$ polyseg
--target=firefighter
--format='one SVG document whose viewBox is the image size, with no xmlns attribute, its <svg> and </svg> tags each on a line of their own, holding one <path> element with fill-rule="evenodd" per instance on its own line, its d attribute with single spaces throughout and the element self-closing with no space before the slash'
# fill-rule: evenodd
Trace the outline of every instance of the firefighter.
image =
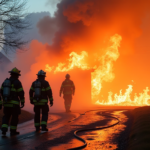
<svg viewBox="0 0 150 150">
<path fill-rule="evenodd" d="M 63 93 L 64 102 L 65 106 L 66 112 L 71 112 L 70 109 L 72 101 L 72 95 L 74 95 L 75 91 L 75 87 L 73 82 L 74 81 L 70 80 L 70 75 L 68 74 L 66 74 L 66 78 L 62 83 L 60 90 L 60 98 L 62 93 Z"/>
<path fill-rule="evenodd" d="M 10 134 L 11 136 L 19 134 L 20 133 L 15 130 L 17 130 L 18 118 L 21 113 L 21 108 L 22 108 L 24 107 L 25 100 L 24 95 L 24 91 L 21 83 L 18 78 L 19 78 L 20 74 L 20 70 L 16 69 L 18 68 L 13 68 L 10 72 L 9 70 L 10 76 L 10 78 L 7 78 L 3 83 L 1 87 L 1 95 L 2 95 L 4 110 L 3 108 L 4 115 L 2 119 L 2 128 L 1 128 L 3 136 L 4 135 L 6 135 L 6 133 L 8 130 L 8 126 L 10 118 L 11 116 L 10 129 Z M 20 108 L 20 101 L 21 102 L 21 106 Z"/>
<path fill-rule="evenodd" d="M 48 82 L 45 80 L 46 74 L 47 73 L 42 70 L 40 70 L 37 75 L 38 77 L 38 79 L 32 83 L 29 93 L 30 97 L 30 103 L 33 104 L 34 104 L 34 110 L 35 114 L 34 119 L 34 123 L 37 133 L 40 129 L 40 124 L 42 128 L 42 131 L 48 131 L 47 126 L 48 114 L 49 110 L 48 101 L 48 98 L 50 102 L 50 106 L 53 106 L 53 100 L 52 91 L 50 86 Z M 42 118 L 40 123 L 40 112 L 42 109 Z"/>
</svg>

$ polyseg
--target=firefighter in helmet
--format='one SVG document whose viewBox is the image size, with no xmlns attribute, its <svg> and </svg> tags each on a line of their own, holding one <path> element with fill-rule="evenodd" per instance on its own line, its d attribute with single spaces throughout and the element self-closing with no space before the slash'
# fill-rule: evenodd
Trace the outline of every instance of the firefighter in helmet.
<svg viewBox="0 0 150 150">
<path fill-rule="evenodd" d="M 72 95 L 74 95 L 75 91 L 75 87 L 73 82 L 74 81 L 70 80 L 70 75 L 68 74 L 66 74 L 66 78 L 62 83 L 60 90 L 60 98 L 62 93 L 63 93 L 64 102 L 65 106 L 66 112 L 72 112 L 70 110 L 72 99 Z"/>
<path fill-rule="evenodd" d="M 40 129 L 40 124 L 42 128 L 42 131 L 48 131 L 47 126 L 48 114 L 49 110 L 48 101 L 48 98 L 50 102 L 50 106 L 53 106 L 53 100 L 52 91 L 50 86 L 49 83 L 45 80 L 46 74 L 47 73 L 42 70 L 40 70 L 37 75 L 38 77 L 38 79 L 32 83 L 29 93 L 30 97 L 30 103 L 33 104 L 34 104 L 34 110 L 35 114 L 34 119 L 34 123 L 37 133 Z M 40 122 L 40 112 L 42 109 L 42 118 Z"/>
<path fill-rule="evenodd" d="M 10 118 L 11 116 L 10 129 L 10 135 L 16 135 L 20 133 L 15 130 L 17 130 L 18 118 L 21 113 L 21 109 L 22 107 L 23 109 L 25 100 L 24 95 L 24 91 L 21 83 L 18 78 L 19 78 L 20 74 L 20 69 L 19 71 L 16 67 L 9 71 L 10 75 L 10 78 L 7 78 L 3 83 L 1 87 L 1 93 L 3 101 L 4 111 L 3 109 L 4 115 L 2 119 L 2 128 L 1 126 L 2 134 L 5 135 L 8 130 L 8 126 Z M 20 104 L 21 102 L 21 106 L 20 108 Z"/>
</svg>

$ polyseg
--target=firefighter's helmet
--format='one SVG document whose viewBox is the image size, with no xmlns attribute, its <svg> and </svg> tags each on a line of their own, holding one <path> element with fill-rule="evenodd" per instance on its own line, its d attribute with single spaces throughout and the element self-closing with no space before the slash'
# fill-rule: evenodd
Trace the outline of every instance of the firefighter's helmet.
<svg viewBox="0 0 150 150">
<path fill-rule="evenodd" d="M 65 77 L 67 78 L 70 78 L 70 75 L 68 74 L 67 73 Z"/>
<path fill-rule="evenodd" d="M 45 72 L 42 70 L 40 70 L 37 75 L 40 76 L 46 76 L 46 72 Z"/>
<path fill-rule="evenodd" d="M 10 71 L 8 72 L 12 74 L 18 74 L 16 75 L 21 76 L 20 72 L 22 71 L 18 70 L 16 67 L 14 68 Z"/>
</svg>

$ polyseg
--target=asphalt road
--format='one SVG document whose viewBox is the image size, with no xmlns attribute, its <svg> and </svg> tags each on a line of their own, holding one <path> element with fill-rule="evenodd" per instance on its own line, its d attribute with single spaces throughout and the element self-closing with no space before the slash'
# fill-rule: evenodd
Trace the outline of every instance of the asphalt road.
<svg viewBox="0 0 150 150">
<path fill-rule="evenodd" d="M 83 149 L 88 150 L 101 150 L 99 149 L 108 150 L 106 149 L 113 150 L 125 150 L 127 143 L 127 139 L 130 129 L 132 122 L 132 117 L 130 111 L 134 107 L 93 107 L 88 109 L 72 111 L 71 113 L 59 112 L 61 113 L 50 113 L 49 116 L 48 126 L 49 132 L 42 132 L 36 133 L 35 131 L 34 124 L 33 120 L 19 125 L 17 130 L 20 131 L 20 135 L 12 137 L 11 138 L 8 131 L 6 137 L 2 137 L 0 132 L 0 149 L 3 150 L 64 150 L 75 147 L 83 145 L 83 143 L 75 138 L 73 134 L 75 130 L 83 129 L 96 128 L 108 126 L 113 124 L 118 121 L 110 116 L 115 117 L 120 120 L 119 124 L 113 127 L 107 129 L 82 132 L 77 135 L 86 140 L 87 146 Z"/>
</svg>

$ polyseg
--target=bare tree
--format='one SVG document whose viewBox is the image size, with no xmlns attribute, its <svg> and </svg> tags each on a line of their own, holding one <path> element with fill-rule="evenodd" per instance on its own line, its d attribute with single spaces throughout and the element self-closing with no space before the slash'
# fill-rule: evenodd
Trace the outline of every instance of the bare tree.
<svg viewBox="0 0 150 150">
<path fill-rule="evenodd" d="M 29 23 L 23 18 L 25 18 L 27 14 L 25 13 L 27 0 L 26 2 L 26 0 L 21 1 L 19 0 L 0 0 L 0 48 L 2 48 L 5 52 L 12 51 L 16 51 L 17 49 L 24 50 L 24 47 L 27 42 L 28 41 L 23 40 L 23 35 L 25 30 L 29 28 Z"/>
</svg>

